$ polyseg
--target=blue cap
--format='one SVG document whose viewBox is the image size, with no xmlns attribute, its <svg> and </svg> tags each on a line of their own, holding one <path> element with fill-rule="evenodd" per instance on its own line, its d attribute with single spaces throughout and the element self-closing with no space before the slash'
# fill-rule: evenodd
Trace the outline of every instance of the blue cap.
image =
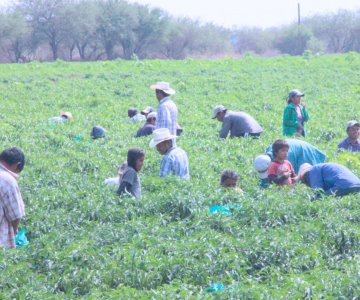
<svg viewBox="0 0 360 300">
<path fill-rule="evenodd" d="M 103 127 L 99 126 L 96 126 L 92 128 L 91 133 L 92 134 L 90 134 L 93 139 L 96 139 L 105 137 L 105 133 L 107 132 Z"/>
</svg>

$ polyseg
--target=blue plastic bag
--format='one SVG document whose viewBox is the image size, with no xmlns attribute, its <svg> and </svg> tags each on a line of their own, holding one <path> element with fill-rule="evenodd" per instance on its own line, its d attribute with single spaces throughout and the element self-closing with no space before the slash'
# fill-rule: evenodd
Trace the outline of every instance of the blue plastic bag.
<svg viewBox="0 0 360 300">
<path fill-rule="evenodd" d="M 210 206 L 209 209 L 210 213 L 215 214 L 223 214 L 228 215 L 232 214 L 231 209 L 240 209 L 241 207 L 239 205 L 235 204 L 229 204 L 231 205 L 219 206 L 221 205 Z"/>
<path fill-rule="evenodd" d="M 214 284 L 212 285 L 208 288 L 205 289 L 205 292 L 210 293 L 214 292 L 223 291 L 224 289 L 224 285 L 222 284 Z"/>
<path fill-rule="evenodd" d="M 27 239 L 26 234 L 25 236 L 26 230 L 27 229 L 23 229 L 19 231 L 15 238 L 16 248 L 20 248 L 20 247 L 29 245 L 29 241 Z"/>
</svg>

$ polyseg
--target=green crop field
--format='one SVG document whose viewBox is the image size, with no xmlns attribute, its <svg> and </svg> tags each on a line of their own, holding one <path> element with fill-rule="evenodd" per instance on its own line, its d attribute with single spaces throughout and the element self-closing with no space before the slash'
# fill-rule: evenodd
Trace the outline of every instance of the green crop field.
<svg viewBox="0 0 360 300">
<path fill-rule="evenodd" d="M 241 59 L 162 61 L 114 61 L 83 63 L 69 63 L 65 62 L 0 65 L 0 149 L 18 145 L 25 152 L 27 163 L 19 181 L 26 207 L 26 219 L 21 222 L 20 228 L 27 228 L 30 246 L 12 250 L 0 249 L 0 299 L 303 299 L 360 299 L 360 195 L 310 201 L 311 190 L 300 184 L 291 189 L 272 187 L 266 190 L 259 190 L 257 174 L 252 165 L 253 159 L 282 134 L 282 115 L 288 91 L 296 87 L 304 92 L 310 116 L 306 140 L 317 146 L 328 155 L 328 161 L 342 163 L 360 176 L 360 155 L 347 153 L 337 154 L 337 144 L 346 137 L 345 124 L 352 119 L 360 120 L 360 54 L 350 53 L 341 55 L 263 58 L 247 56 Z M 149 137 L 134 139 L 135 134 L 140 125 L 127 123 L 127 108 L 134 107 L 141 109 L 148 105 L 157 107 L 157 101 L 149 86 L 157 81 L 168 81 L 178 93 L 173 97 L 179 109 L 179 123 L 185 130 L 177 143 L 189 156 L 191 180 L 187 182 L 176 178 L 158 179 L 161 157 L 155 149 L 149 148 Z M 256 118 L 266 131 L 259 140 L 245 139 L 219 140 L 217 134 L 221 124 L 211 119 L 212 107 L 221 103 L 230 109 L 248 112 Z M 128 149 L 135 146 L 143 148 L 146 154 L 144 167 L 140 174 L 143 196 L 140 200 L 117 196 L 114 190 L 104 185 L 104 179 L 115 175 L 119 164 L 125 160 Z M 239 185 L 244 191 L 242 196 L 219 188 L 220 172 L 228 168 L 236 170 L 240 175 Z M 242 208 L 229 215 L 210 215 L 209 204 L 237 203 Z M 60 111 L 72 111 L 74 122 L 58 124 L 48 122 L 48 118 L 58 115 Z M 106 139 L 93 141 L 90 137 L 91 126 L 100 125 L 108 130 Z M 206 294 L 206 288 L 217 283 L 224 284 L 224 290 Z"/>
</svg>

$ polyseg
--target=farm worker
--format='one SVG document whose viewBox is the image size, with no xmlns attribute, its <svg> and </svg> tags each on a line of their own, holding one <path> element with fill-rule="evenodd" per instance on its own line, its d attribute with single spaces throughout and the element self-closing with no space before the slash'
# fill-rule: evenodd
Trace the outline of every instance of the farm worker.
<svg viewBox="0 0 360 300">
<path fill-rule="evenodd" d="M 68 121 L 69 120 L 73 120 L 73 117 L 71 112 L 62 112 L 61 111 L 60 116 L 54 117 L 52 117 L 48 120 L 50 121 L 58 123 L 63 123 Z"/>
<path fill-rule="evenodd" d="M 156 97 L 159 102 L 159 104 L 157 112 L 157 116 L 156 129 L 163 128 L 167 128 L 172 136 L 176 136 L 178 111 L 177 107 L 173 101 L 171 100 L 170 96 L 176 93 L 170 86 L 169 82 L 158 82 L 155 84 L 150 86 L 151 90 L 155 90 Z M 175 145 L 175 138 L 172 143 Z"/>
<path fill-rule="evenodd" d="M 141 114 L 145 116 L 145 118 L 146 118 L 148 114 L 155 111 L 153 107 L 149 106 L 147 106 L 143 111 L 142 109 Z"/>
<path fill-rule="evenodd" d="M 105 137 L 105 133 L 107 132 L 103 127 L 99 126 L 94 126 L 91 131 L 90 135 L 92 139 L 96 139 L 103 138 Z"/>
<path fill-rule="evenodd" d="M 145 125 L 140 128 L 137 132 L 136 137 L 151 135 L 154 130 L 156 126 L 157 113 L 156 112 L 152 112 L 148 114 L 147 115 L 147 119 Z"/>
<path fill-rule="evenodd" d="M 288 153 L 290 147 L 288 143 L 284 140 L 279 139 L 274 142 L 272 146 L 272 150 L 274 155 L 274 159 L 270 164 L 267 172 L 268 174 L 268 179 L 270 184 L 274 182 L 276 184 L 280 186 L 284 186 L 285 185 L 290 186 L 294 183 L 296 179 L 296 175 L 294 170 L 291 164 L 287 159 Z"/>
<path fill-rule="evenodd" d="M 320 150 L 306 141 L 295 139 L 284 139 L 290 146 L 287 159 L 292 165 L 296 174 L 297 174 L 300 166 L 304 163 L 308 163 L 313 165 L 325 162 L 327 156 Z M 266 150 L 266 154 L 273 158 L 272 145 L 270 145 Z"/>
<path fill-rule="evenodd" d="M 324 163 L 313 166 L 306 163 L 301 165 L 299 171 L 299 176 L 300 181 L 313 189 L 318 189 L 318 191 L 315 198 L 319 198 L 323 192 L 326 196 L 330 195 L 340 196 L 339 197 L 353 193 L 360 193 L 360 179 L 347 168 L 345 166 L 335 163 Z"/>
<path fill-rule="evenodd" d="M 268 175 L 268 169 L 271 163 L 271 159 L 269 155 L 263 154 L 258 156 L 257 156 L 254 161 L 254 166 L 256 170 L 258 173 L 260 179 L 259 186 L 262 188 L 266 188 L 269 186 Z"/>
<path fill-rule="evenodd" d="M 118 175 L 116 177 L 110 178 L 105 179 L 104 183 L 109 186 L 115 186 L 119 187 L 120 183 L 120 181 L 125 170 L 127 166 L 127 161 L 126 161 L 119 167 L 118 168 Z"/>
<path fill-rule="evenodd" d="M 224 170 L 221 174 L 220 181 L 220 185 L 224 187 L 225 188 L 234 188 L 235 190 L 236 191 L 241 193 L 243 192 L 241 188 L 237 187 L 237 184 L 239 176 L 238 175 L 236 171 L 232 170 Z"/>
<path fill-rule="evenodd" d="M 127 166 L 123 172 L 120 182 L 119 188 L 117 193 L 120 195 L 123 194 L 128 194 L 132 196 L 137 199 L 141 197 L 141 184 L 138 175 L 144 164 L 145 154 L 143 150 L 138 148 L 133 148 L 128 150 L 127 159 Z"/>
<path fill-rule="evenodd" d="M 170 133 L 169 129 L 165 128 L 161 128 L 153 130 L 153 137 L 151 141 L 149 146 L 153 148 L 155 147 L 160 154 L 164 156 L 161 162 L 160 171 L 160 177 L 164 177 L 170 174 L 186 179 L 190 179 L 189 171 L 189 167 L 188 158 L 186 152 L 180 148 L 173 145 L 173 140 L 177 137 Z"/>
<path fill-rule="evenodd" d="M 348 138 L 347 138 L 340 143 L 338 145 L 338 150 L 341 151 L 348 150 L 351 152 L 359 152 L 360 150 L 360 142 L 359 138 L 360 134 L 360 123 L 354 120 L 348 122 L 346 128 L 348 136 Z"/>
<path fill-rule="evenodd" d="M 283 136 L 289 136 L 298 135 L 305 136 L 306 133 L 305 128 L 305 122 L 309 121 L 309 116 L 304 103 L 301 102 L 301 97 L 306 95 L 295 89 L 290 91 L 287 99 L 287 105 L 284 110 L 283 115 Z"/>
<path fill-rule="evenodd" d="M 131 123 L 138 123 L 144 121 L 146 119 L 144 115 L 140 114 L 137 109 L 133 108 L 129 108 L 128 110 L 128 114 L 129 120 Z"/>
<path fill-rule="evenodd" d="M 212 119 L 218 118 L 216 119 L 223 124 L 219 134 L 220 138 L 226 138 L 230 130 L 230 138 L 237 137 L 246 137 L 250 136 L 255 137 L 259 137 L 263 130 L 256 120 L 248 114 L 244 112 L 236 112 L 228 110 L 222 105 L 218 105 L 213 108 L 213 112 Z"/>
<path fill-rule="evenodd" d="M 19 149 L 15 147 L 4 150 L 0 155 L 0 247 L 15 248 L 15 237 L 18 231 L 18 226 L 20 221 L 25 215 L 25 207 L 17 181 L 20 173 L 23 169 L 25 164 L 25 158 L 24 153 Z"/>
</svg>

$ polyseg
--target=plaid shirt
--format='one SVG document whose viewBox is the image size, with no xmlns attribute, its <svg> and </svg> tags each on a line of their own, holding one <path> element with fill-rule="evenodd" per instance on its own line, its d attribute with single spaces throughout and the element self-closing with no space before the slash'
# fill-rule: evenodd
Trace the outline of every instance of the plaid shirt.
<svg viewBox="0 0 360 300">
<path fill-rule="evenodd" d="M 160 170 L 160 177 L 164 177 L 169 174 L 182 177 L 184 179 L 190 179 L 189 170 L 188 158 L 186 152 L 180 148 L 176 147 L 173 147 L 168 150 L 163 159 L 161 163 Z"/>
<path fill-rule="evenodd" d="M 156 129 L 161 128 L 168 128 L 171 134 L 176 136 L 177 120 L 178 112 L 177 108 L 175 104 L 170 98 L 171 97 L 165 97 L 159 102 L 159 106 L 157 111 L 156 128 Z"/>
<path fill-rule="evenodd" d="M 24 217 L 25 215 L 25 209 L 24 205 L 16 179 L 18 178 L 18 175 L 5 168 L 4 166 L 0 164 L 0 247 L 3 246 L 11 248 L 15 248 L 15 233 L 11 222 Z"/>
</svg>

